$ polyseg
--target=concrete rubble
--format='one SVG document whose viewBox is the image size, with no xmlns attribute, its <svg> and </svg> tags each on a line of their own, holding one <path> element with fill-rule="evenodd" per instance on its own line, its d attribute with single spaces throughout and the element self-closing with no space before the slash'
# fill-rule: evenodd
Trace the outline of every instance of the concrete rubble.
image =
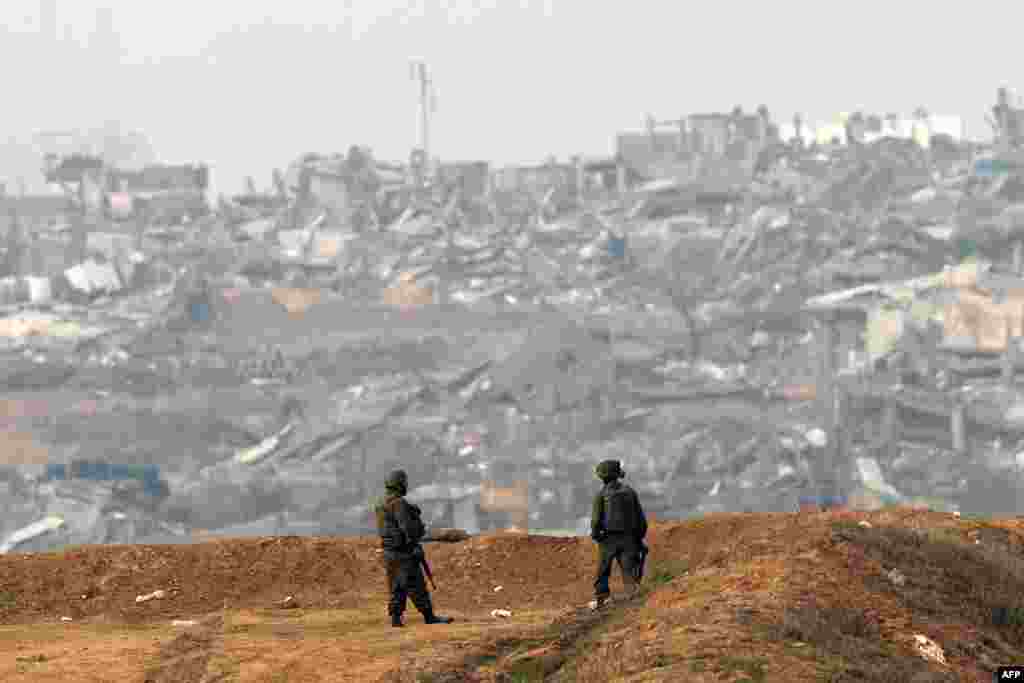
<svg viewBox="0 0 1024 683">
<path fill-rule="evenodd" d="M 815 139 L 756 114 L 699 115 L 619 136 L 617 158 L 494 170 L 484 163 L 444 164 L 429 178 L 412 166 L 380 162 L 364 147 L 335 155 L 307 154 L 273 177 L 272 188 L 208 202 L 204 166 L 159 167 L 124 173 L 89 158 L 51 160 L 47 178 L 67 189 L 59 202 L 0 197 L 6 271 L 0 274 L 0 336 L 3 438 L 0 548 L 22 551 L 93 542 L 185 542 L 213 535 L 365 533 L 386 471 L 404 466 L 430 525 L 474 533 L 498 527 L 586 534 L 595 463 L 618 457 L 654 516 L 681 517 L 721 510 L 778 511 L 833 504 L 868 508 L 896 502 L 971 513 L 1015 514 L 1024 455 L 1024 396 L 1015 374 L 1024 364 L 1024 156 L 1002 110 L 992 143 L 968 143 L 938 124 L 923 138 L 919 129 L 854 116 Z M 158 476 L 102 477 L 80 463 L 150 466 Z M 68 466 L 67 477 L 46 476 L 54 462 Z"/>
</svg>

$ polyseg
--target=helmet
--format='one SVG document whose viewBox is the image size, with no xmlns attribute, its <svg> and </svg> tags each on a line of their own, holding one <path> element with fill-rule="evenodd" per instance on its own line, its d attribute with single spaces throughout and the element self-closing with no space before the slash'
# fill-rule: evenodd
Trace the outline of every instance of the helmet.
<svg viewBox="0 0 1024 683">
<path fill-rule="evenodd" d="M 597 477 L 603 481 L 609 481 L 618 479 L 624 476 L 620 461 L 616 460 L 604 460 L 595 467 L 595 473 Z"/>
<path fill-rule="evenodd" d="M 403 496 L 407 493 L 408 487 L 408 478 L 407 473 L 403 470 L 396 470 L 391 472 L 385 481 L 385 488 L 388 492 L 392 492 Z"/>
</svg>

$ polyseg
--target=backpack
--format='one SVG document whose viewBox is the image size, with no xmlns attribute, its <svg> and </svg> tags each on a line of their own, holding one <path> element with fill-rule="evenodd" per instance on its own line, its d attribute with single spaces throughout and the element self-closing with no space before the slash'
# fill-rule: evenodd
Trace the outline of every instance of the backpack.
<svg viewBox="0 0 1024 683">
<path fill-rule="evenodd" d="M 637 531 L 638 521 L 636 514 L 636 507 L 635 494 L 631 488 L 622 485 L 615 487 L 607 487 L 602 494 L 604 499 L 604 529 L 610 533 L 633 533 Z"/>
<path fill-rule="evenodd" d="M 388 498 L 377 507 L 377 520 L 379 533 L 384 540 L 394 544 L 392 550 L 403 550 L 416 546 L 425 534 L 425 527 L 422 521 L 420 507 L 409 504 L 399 497 Z M 410 524 L 409 535 L 405 534 L 399 525 L 394 508 L 399 505 L 404 505 L 409 508 Z"/>
</svg>

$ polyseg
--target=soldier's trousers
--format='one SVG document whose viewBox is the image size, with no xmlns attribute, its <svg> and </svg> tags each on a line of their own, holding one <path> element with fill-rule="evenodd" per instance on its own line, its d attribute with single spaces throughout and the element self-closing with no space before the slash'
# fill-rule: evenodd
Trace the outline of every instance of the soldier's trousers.
<svg viewBox="0 0 1024 683">
<path fill-rule="evenodd" d="M 595 597 L 599 599 L 607 598 L 610 594 L 609 583 L 613 565 L 617 560 L 623 575 L 624 582 L 628 590 L 635 591 L 639 586 L 636 577 L 641 558 L 641 543 L 631 535 L 621 534 L 611 534 L 599 543 L 599 564 L 596 578 L 594 582 Z"/>
<path fill-rule="evenodd" d="M 432 605 L 422 567 L 417 558 L 406 556 L 386 556 L 384 561 L 386 570 L 389 593 L 388 614 L 392 616 L 401 616 L 406 609 L 407 599 L 411 600 L 416 609 L 426 616 L 432 614 Z"/>
</svg>

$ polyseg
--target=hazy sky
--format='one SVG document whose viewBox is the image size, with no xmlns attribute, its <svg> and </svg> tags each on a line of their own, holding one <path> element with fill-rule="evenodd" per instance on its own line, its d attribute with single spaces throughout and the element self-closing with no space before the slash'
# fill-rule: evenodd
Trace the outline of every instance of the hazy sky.
<svg viewBox="0 0 1024 683">
<path fill-rule="evenodd" d="M 809 1 L 685 3 L 662 0 L 568 0 L 481 2 L 432 2 L 272 0 L 104 0 L 56 0 L 58 24 L 71 24 L 74 43 L 47 44 L 36 32 L 39 0 L 2 0 L 0 24 L 17 33 L 0 36 L 0 54 L 8 80 L 0 134 L 20 137 L 35 129 L 89 126 L 111 117 L 148 133 L 160 155 L 169 161 L 209 160 L 221 189 L 237 191 L 246 173 L 267 185 L 271 170 L 308 151 L 344 151 L 352 143 L 368 144 L 380 158 L 406 159 L 417 138 L 416 90 L 409 74 L 409 57 L 424 57 L 432 68 L 439 96 L 432 138 L 442 158 L 484 158 L 500 162 L 535 161 L 551 155 L 610 153 L 615 131 L 641 126 L 648 111 L 663 119 L 687 113 L 766 105 L 779 120 L 800 111 L 813 121 L 847 110 L 908 113 L 921 104 L 936 113 L 964 115 L 972 134 L 989 133 L 982 118 L 999 85 L 1018 86 L 1012 79 L 1020 54 L 1019 29 L 1011 19 L 1013 4 L 979 1 L 968 6 L 909 0 L 836 4 Z M 113 66 L 87 44 L 98 4 L 111 8 L 120 46 L 120 65 Z"/>
</svg>

